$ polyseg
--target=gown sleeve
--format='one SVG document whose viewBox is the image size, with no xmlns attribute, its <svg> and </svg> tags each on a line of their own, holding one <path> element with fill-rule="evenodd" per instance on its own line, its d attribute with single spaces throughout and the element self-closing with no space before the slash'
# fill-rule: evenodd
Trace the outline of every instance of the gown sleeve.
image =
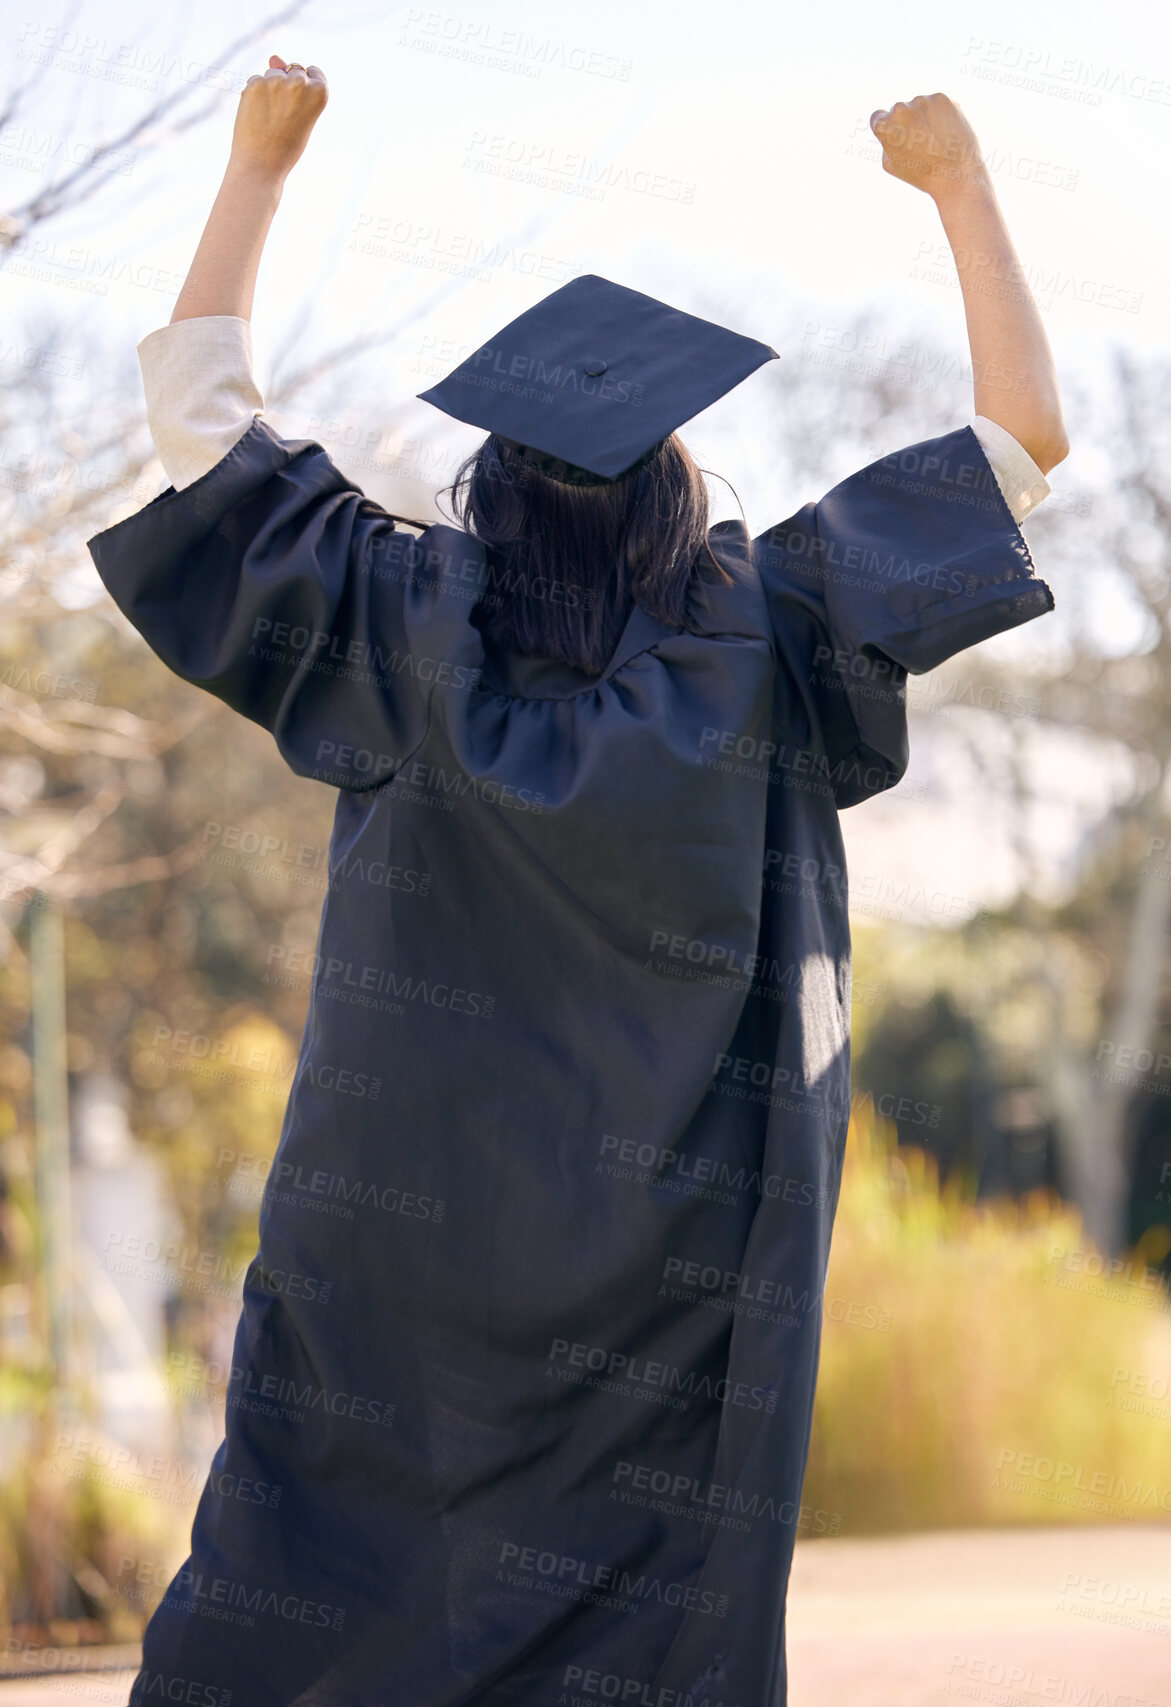
<svg viewBox="0 0 1171 1707">
<path fill-rule="evenodd" d="M 868 465 L 754 540 L 754 554 L 769 606 L 784 700 L 776 712 L 804 764 L 840 808 L 854 805 L 898 783 L 909 763 L 905 675 L 929 671 L 960 651 L 1053 609 L 1052 590 L 1037 577 L 1029 550 L 977 432 L 967 424 L 944 435 L 917 442 Z M 1043 495 L 1035 484 L 1027 509 Z"/>
<path fill-rule="evenodd" d="M 395 529 L 395 520 L 348 479 L 314 440 L 285 440 L 259 412 L 242 355 L 251 355 L 224 316 L 161 328 L 139 346 L 152 432 L 172 483 L 141 510 L 86 540 L 100 578 L 126 617 L 170 670 L 270 731 L 291 770 L 341 788 L 365 790 L 389 780 L 423 737 L 427 694 L 410 656 L 406 615 L 413 536 Z"/>
</svg>

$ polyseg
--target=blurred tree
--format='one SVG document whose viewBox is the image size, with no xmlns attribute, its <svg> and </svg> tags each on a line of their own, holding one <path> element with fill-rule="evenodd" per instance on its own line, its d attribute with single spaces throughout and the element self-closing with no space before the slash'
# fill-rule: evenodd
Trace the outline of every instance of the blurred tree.
<svg viewBox="0 0 1171 1707">
<path fill-rule="evenodd" d="M 269 979 L 272 948 L 312 948 L 327 872 L 332 793 L 289 773 L 265 733 L 171 676 L 106 600 L 84 607 L 76 591 L 87 536 L 146 503 L 162 484 L 135 390 L 117 391 L 94 376 L 88 410 L 68 410 L 54 363 L 38 362 L 0 377 L 0 432 L 29 452 L 13 459 L 1 495 L 0 591 L 6 618 L 0 637 L 0 1187 L 4 1287 L 31 1288 L 29 965 L 16 926 L 19 908 L 38 891 L 66 906 L 67 1060 L 72 1075 L 109 1066 L 131 1085 L 133 1130 L 164 1157 L 185 1235 L 195 1249 L 223 1254 L 232 1273 L 254 1245 L 258 1193 L 277 1135 L 309 989 Z M 1016 907 L 959 932 L 932 932 L 930 976 L 914 972 L 906 927 L 882 929 L 884 987 L 918 993 L 882 1044 L 873 1025 L 867 1069 L 881 1091 L 892 1061 L 953 1115 L 936 1140 L 941 1163 L 964 1157 L 960 1110 L 971 1132 L 1008 1129 L 986 1078 L 1015 1095 L 1015 1130 L 1034 1133 L 1054 1122 L 1073 1192 L 1107 1245 L 1123 1237 L 1125 1102 L 1131 1090 L 1097 1074 L 1103 1040 L 1147 1048 L 1164 1014 L 1168 881 L 1142 864 L 1165 833 L 1171 518 L 1164 392 L 1171 371 L 1118 358 L 1111 397 L 1082 408 L 1072 436 L 1104 444 L 1110 477 L 1081 504 L 1051 502 L 1028 526 L 1064 594 L 1063 657 L 1026 679 L 1040 716 L 1012 720 L 961 702 L 946 735 L 1019 803 L 1021 898 Z M 793 481 L 816 491 L 883 451 L 968 418 L 970 374 L 944 353 L 867 317 L 836 329 L 795 327 L 761 380 L 774 394 L 772 457 Z M 1028 822 L 1046 773 L 1049 735 L 1118 754 L 1126 808 L 1116 821 L 1103 801 L 1093 869 L 1064 911 L 1039 907 Z M 386 331 L 310 352 L 264 392 L 272 409 L 334 393 L 353 411 L 357 362 L 463 286 L 449 280 Z M 106 182 L 101 150 L 0 218 L 0 265 L 34 230 L 97 200 Z M 149 108 L 106 147 L 156 148 L 220 108 L 225 93 L 187 86 Z M 1094 635 L 1086 564 L 1143 614 L 1148 638 L 1139 656 L 1111 657 Z M 236 1307 L 229 1291 L 212 1300 L 176 1285 L 171 1298 L 176 1344 L 210 1360 Z M 15 1557 L 41 1608 L 62 1556 L 61 1523 L 47 1521 L 43 1537 L 0 1533 L 0 1556 Z M 1023 672 L 981 655 L 981 682 L 1019 693 Z M 297 0 L 231 44 L 234 53 L 304 8 Z M 39 349 L 56 349 L 69 330 L 67 317 L 31 330 Z M 36 73 L 3 104 L 9 121 L 33 95 Z M 43 1467 L 35 1456 L 35 1499 L 10 1501 L 13 1514 L 37 1508 Z M 370 425 L 394 426 L 401 413 L 370 406 Z M 962 687 L 973 667 L 965 657 L 944 678 Z M 721 298 L 711 316 L 735 324 L 735 304 Z M 205 1044 L 226 1067 L 223 1078 L 206 1071 Z M 45 1393 L 35 1366 L 20 1394 Z M 995 1164 L 986 1136 L 969 1154 Z M 68 1567 L 76 1581 L 94 1549 Z M 525 222 L 528 239 L 552 213 Z"/>
<path fill-rule="evenodd" d="M 1145 1060 L 1168 1009 L 1168 931 L 1171 920 L 1168 765 L 1171 748 L 1171 429 L 1166 408 L 1171 362 L 1136 358 L 1117 348 L 1105 384 L 1091 394 L 1074 378 L 1063 380 L 1075 466 L 1095 471 L 1094 484 L 1066 491 L 1067 470 L 1057 470 L 1054 495 L 1028 521 L 1030 539 L 1056 594 L 1059 622 L 1036 641 L 1052 659 L 1023 676 L 990 654 L 962 655 L 927 678 L 910 678 L 913 754 L 931 711 L 951 696 L 946 738 L 962 749 L 991 792 L 1014 803 L 1020 892 L 1004 918 L 1045 938 L 1049 931 L 1077 934 L 1081 968 L 1097 967 L 1095 1022 L 1069 1026 L 1064 955 L 1041 956 L 1030 974 L 1047 993 L 1047 1047 L 1029 1069 L 1039 1097 L 1034 1130 L 1051 1126 L 1060 1152 L 1059 1170 L 1097 1245 L 1116 1254 L 1126 1242 L 1129 1135 L 1126 1113 L 1139 1076 L 1117 1063 Z M 779 467 L 795 471 L 804 490 L 820 490 L 865 460 L 971 418 L 971 368 L 878 316 L 839 323 L 794 323 L 784 359 L 762 369 L 762 385 L 773 388 L 773 451 Z M 1068 907 L 1043 905 L 1033 825 L 1054 809 L 1085 813 L 1082 871 L 1073 877 Z M 1078 805 L 1072 787 L 1081 754 L 1111 774 L 1112 795 Z M 1025 690 L 1035 716 L 1002 716 L 981 706 L 1011 703 Z M 978 673 L 984 699 L 968 699 L 964 689 Z M 1121 639 L 1102 637 L 1107 610 Z"/>
<path fill-rule="evenodd" d="M 933 1157 L 941 1182 L 946 1183 L 957 1168 L 979 1192 L 992 1159 L 994 1136 L 992 1105 L 994 1092 L 984 1040 L 969 1016 L 961 1011 L 947 988 L 936 988 L 923 1003 L 892 999 L 868 1036 L 865 1050 L 854 1057 L 855 1080 L 872 1096 L 878 1113 L 894 1123 L 900 1143 L 915 1143 Z"/>
</svg>

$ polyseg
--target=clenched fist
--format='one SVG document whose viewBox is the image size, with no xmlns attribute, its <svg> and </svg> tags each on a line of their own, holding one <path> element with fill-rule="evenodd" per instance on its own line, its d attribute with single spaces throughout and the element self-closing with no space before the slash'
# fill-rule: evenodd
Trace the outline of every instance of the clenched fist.
<svg viewBox="0 0 1171 1707">
<path fill-rule="evenodd" d="M 324 72 L 316 65 L 290 70 L 279 56 L 271 55 L 269 71 L 249 77 L 240 97 L 233 135 L 231 153 L 234 163 L 284 178 L 303 153 L 313 127 L 329 96 Z"/>
<path fill-rule="evenodd" d="M 936 199 L 964 185 L 986 182 L 988 176 L 976 135 L 961 111 L 946 94 L 936 93 L 929 96 L 916 95 L 910 102 L 898 102 L 888 111 L 879 109 L 870 115 L 870 128 L 883 146 L 882 163 L 883 169 Z"/>
</svg>

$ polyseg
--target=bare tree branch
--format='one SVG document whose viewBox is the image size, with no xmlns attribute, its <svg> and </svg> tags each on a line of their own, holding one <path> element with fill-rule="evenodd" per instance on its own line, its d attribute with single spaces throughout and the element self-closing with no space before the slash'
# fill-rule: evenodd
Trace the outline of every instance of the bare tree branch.
<svg viewBox="0 0 1171 1707">
<path fill-rule="evenodd" d="M 43 185 L 26 201 L 0 216 L 0 266 L 29 229 L 86 201 L 106 179 L 101 170 L 102 161 L 140 139 L 147 139 L 151 148 L 203 121 L 221 105 L 227 90 L 217 91 L 194 112 L 164 124 L 164 120 L 197 94 L 200 85 L 182 87 L 154 103 L 116 137 L 92 149 L 84 161 L 57 180 Z M 227 60 L 275 28 L 300 14 L 309 0 L 290 0 L 289 4 L 260 21 L 227 46 L 221 58 Z M 10 94 L 5 118 L 9 122 L 35 79 L 30 79 L 26 85 Z"/>
</svg>

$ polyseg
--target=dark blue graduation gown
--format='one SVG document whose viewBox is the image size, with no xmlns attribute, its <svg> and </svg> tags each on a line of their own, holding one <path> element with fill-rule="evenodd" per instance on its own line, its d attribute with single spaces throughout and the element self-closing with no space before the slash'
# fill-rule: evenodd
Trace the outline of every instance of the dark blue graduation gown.
<svg viewBox="0 0 1171 1707">
<path fill-rule="evenodd" d="M 1053 607 L 969 426 L 880 459 L 759 538 L 752 567 L 741 523 L 718 523 L 709 538 L 732 579 L 694 590 L 695 635 L 634 611 L 601 678 L 488 650 L 468 613 L 495 585 L 478 542 L 450 525 L 411 535 L 352 484 L 315 441 L 285 441 L 260 417 L 214 469 L 88 541 L 103 583 L 152 648 L 173 670 L 270 730 L 291 769 L 338 790 L 330 864 L 303 1043 L 243 1292 L 225 1427 L 193 1524 L 190 1554 L 150 1621 L 132 1699 L 241 1707 L 524 1707 L 613 1702 L 643 1707 L 782 1707 L 786 1697 L 784 1606 L 794 1540 L 833 1526 L 801 1504 L 819 1345 L 822 1294 L 849 1112 L 850 955 L 840 811 L 897 783 L 906 766 L 905 676 Z M 381 1078 L 379 1097 L 352 1093 L 361 1074 Z"/>
</svg>

